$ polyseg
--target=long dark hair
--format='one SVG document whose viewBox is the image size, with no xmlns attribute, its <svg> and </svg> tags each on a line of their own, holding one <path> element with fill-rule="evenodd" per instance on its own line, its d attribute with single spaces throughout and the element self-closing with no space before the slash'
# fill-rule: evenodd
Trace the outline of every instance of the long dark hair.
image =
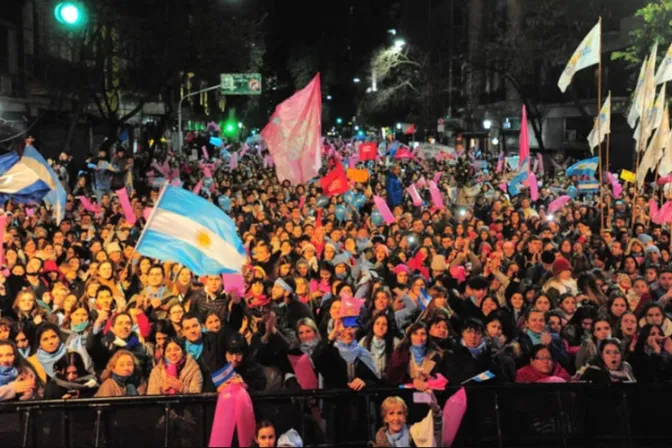
<svg viewBox="0 0 672 448">
<path fill-rule="evenodd" d="M 375 323 L 378 318 L 383 318 L 387 321 L 388 329 L 384 339 L 385 341 L 385 354 L 387 359 L 390 358 L 394 349 L 394 329 L 392 320 L 386 312 L 383 311 L 374 313 L 371 319 L 367 333 L 363 341 L 363 346 L 370 352 L 372 340 L 374 336 L 373 328 Z"/>
<path fill-rule="evenodd" d="M 428 351 L 431 350 L 437 352 L 441 351 L 440 350 L 433 341 L 427 327 L 424 322 L 416 322 L 411 324 L 406 331 L 405 336 L 398 348 L 401 351 L 409 351 L 411 344 L 411 338 L 412 334 L 421 329 L 425 329 L 427 333 L 427 344 L 426 344 Z"/>
</svg>

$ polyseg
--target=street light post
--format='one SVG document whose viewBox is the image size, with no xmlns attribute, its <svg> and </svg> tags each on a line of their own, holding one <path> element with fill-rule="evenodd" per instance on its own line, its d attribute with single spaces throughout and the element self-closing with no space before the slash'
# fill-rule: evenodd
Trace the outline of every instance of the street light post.
<svg viewBox="0 0 672 448">
<path fill-rule="evenodd" d="M 190 97 L 206 92 L 214 90 L 221 88 L 221 84 L 216 85 L 190 93 L 186 95 L 182 96 L 178 104 L 178 143 L 180 146 L 180 150 L 181 150 L 183 143 L 182 117 L 182 104 L 184 100 Z"/>
</svg>

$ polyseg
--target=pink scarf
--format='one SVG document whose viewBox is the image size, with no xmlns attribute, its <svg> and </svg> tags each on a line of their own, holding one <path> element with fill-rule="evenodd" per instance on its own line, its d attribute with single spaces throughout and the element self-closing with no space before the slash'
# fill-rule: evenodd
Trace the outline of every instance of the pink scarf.
<svg viewBox="0 0 672 448">
<path fill-rule="evenodd" d="M 245 388 L 240 384 L 230 384 L 221 391 L 219 395 L 215 412 L 209 444 L 210 447 L 219 447 L 230 446 L 233 439 L 234 430 L 237 429 L 238 439 L 238 445 L 242 447 L 251 446 L 254 440 L 255 427 L 256 423 L 254 412 L 251 399 Z"/>
<path fill-rule="evenodd" d="M 306 390 L 317 389 L 318 387 L 318 379 L 313 368 L 308 355 L 305 354 L 301 355 L 287 355 L 289 361 L 295 373 L 298 382 L 302 389 Z"/>
</svg>

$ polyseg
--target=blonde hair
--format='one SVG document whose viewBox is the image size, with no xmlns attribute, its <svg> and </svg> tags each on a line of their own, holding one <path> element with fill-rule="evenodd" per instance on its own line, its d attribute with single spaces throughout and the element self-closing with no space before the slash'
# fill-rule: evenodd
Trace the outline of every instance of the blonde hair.
<svg viewBox="0 0 672 448">
<path fill-rule="evenodd" d="M 106 379 L 110 378 L 118 360 L 124 356 L 130 356 L 134 363 L 134 374 L 140 369 L 140 365 L 139 361 L 135 355 L 131 352 L 124 349 L 122 349 L 117 351 L 112 355 L 107 364 L 105 370 L 101 374 L 100 378 L 101 382 L 106 380 Z"/>
<path fill-rule="evenodd" d="M 384 419 L 386 415 L 390 410 L 390 409 L 394 407 L 401 406 L 405 415 L 408 415 L 408 408 L 405 402 L 401 397 L 397 396 L 393 396 L 387 398 L 382 402 L 380 410 L 381 410 L 381 417 Z"/>
<path fill-rule="evenodd" d="M 296 326 L 297 335 L 301 326 L 305 326 L 311 329 L 312 329 L 315 334 L 317 340 L 321 339 L 320 338 L 320 333 L 318 328 L 315 322 L 310 318 L 303 318 L 298 321 L 298 322 Z"/>
</svg>

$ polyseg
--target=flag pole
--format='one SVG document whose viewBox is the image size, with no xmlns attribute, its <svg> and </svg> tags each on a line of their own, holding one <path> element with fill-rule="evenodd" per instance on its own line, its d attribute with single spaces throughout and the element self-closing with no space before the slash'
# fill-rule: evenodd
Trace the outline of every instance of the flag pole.
<svg viewBox="0 0 672 448">
<path fill-rule="evenodd" d="M 606 165 L 605 169 L 608 173 L 609 171 L 609 163 L 610 141 L 610 131 L 606 136 Z M 611 211 L 611 205 L 613 198 L 612 196 L 609 201 L 607 205 L 607 217 L 606 222 L 608 230 L 609 229 L 611 229 L 611 225 L 612 225 L 610 221 Z"/>
<path fill-rule="evenodd" d="M 597 106 L 597 132 L 599 172 L 599 185 L 600 213 L 601 232 L 604 230 L 604 212 L 603 189 L 602 157 L 601 142 L 601 115 L 602 77 L 602 44 L 601 21 L 601 16 L 599 22 L 600 30 L 599 37 L 598 66 L 598 83 Z"/>
</svg>

